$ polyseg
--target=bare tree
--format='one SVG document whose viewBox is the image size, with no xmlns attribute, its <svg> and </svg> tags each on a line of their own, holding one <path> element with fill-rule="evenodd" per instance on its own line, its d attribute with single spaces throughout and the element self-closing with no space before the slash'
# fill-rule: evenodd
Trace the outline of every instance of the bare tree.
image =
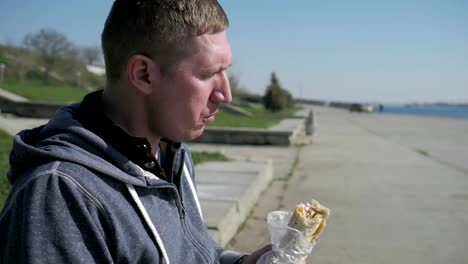
<svg viewBox="0 0 468 264">
<path fill-rule="evenodd" d="M 47 77 L 54 66 L 59 59 L 67 54 L 71 50 L 73 45 L 69 42 L 66 36 L 52 29 L 42 29 L 38 32 L 34 33 L 30 33 L 25 36 L 24 41 L 25 46 L 38 52 L 42 61 L 45 72 Z"/>
<path fill-rule="evenodd" d="M 81 59 L 81 49 L 73 47 L 74 48 L 71 48 L 64 54 L 62 58 L 64 59 L 65 64 L 60 66 L 64 72 L 62 73 L 63 81 L 76 86 L 80 86 L 82 85 L 81 78 L 81 69 L 79 69 L 83 67 L 83 63 Z"/>
<path fill-rule="evenodd" d="M 81 54 L 82 58 L 86 64 L 90 65 L 100 61 L 101 57 L 101 51 L 100 47 L 96 46 L 89 46 L 81 49 Z"/>
</svg>

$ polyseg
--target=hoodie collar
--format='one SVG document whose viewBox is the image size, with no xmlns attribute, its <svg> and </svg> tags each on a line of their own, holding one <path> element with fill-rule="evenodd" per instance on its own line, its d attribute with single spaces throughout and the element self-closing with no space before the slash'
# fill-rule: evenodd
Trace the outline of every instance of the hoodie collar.
<svg viewBox="0 0 468 264">
<path fill-rule="evenodd" d="M 165 172 L 158 161 L 152 153 L 151 144 L 144 138 L 134 137 L 125 132 L 124 130 L 112 122 L 104 113 L 102 106 L 102 94 L 103 90 L 99 90 L 91 93 L 85 96 L 79 107 L 75 117 L 84 127 L 97 135 L 134 163 L 163 179 L 167 179 Z"/>
</svg>

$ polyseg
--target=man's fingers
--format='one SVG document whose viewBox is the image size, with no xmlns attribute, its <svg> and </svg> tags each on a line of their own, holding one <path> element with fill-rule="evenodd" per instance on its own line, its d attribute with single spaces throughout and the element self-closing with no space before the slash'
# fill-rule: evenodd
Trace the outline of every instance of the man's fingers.
<svg viewBox="0 0 468 264">
<path fill-rule="evenodd" d="M 259 258 L 264 254 L 272 250 L 272 245 L 268 245 L 254 252 L 246 257 L 242 263 L 244 264 L 248 264 L 252 263 L 252 264 L 256 263 Z"/>
<path fill-rule="evenodd" d="M 267 245 L 260 249 L 252 253 L 252 255 L 258 255 L 258 258 L 265 253 L 272 250 L 272 245 L 270 244 L 268 245 Z"/>
</svg>

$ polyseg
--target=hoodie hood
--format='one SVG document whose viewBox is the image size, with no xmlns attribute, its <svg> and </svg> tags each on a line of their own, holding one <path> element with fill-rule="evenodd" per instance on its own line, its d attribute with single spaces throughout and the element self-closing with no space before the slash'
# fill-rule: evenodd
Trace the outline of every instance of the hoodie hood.
<svg viewBox="0 0 468 264">
<path fill-rule="evenodd" d="M 32 129 L 24 130 L 17 134 L 14 138 L 13 146 L 10 155 L 10 170 L 8 173 L 8 179 L 13 184 L 19 175 L 26 171 L 39 165 L 58 160 L 72 162 L 81 165 L 94 171 L 102 173 L 121 182 L 137 186 L 147 186 L 146 180 L 143 170 L 120 153 L 96 135 L 83 127 L 83 125 L 74 118 L 80 104 L 74 104 L 69 106 L 62 108 L 55 114 L 47 124 Z"/>
</svg>

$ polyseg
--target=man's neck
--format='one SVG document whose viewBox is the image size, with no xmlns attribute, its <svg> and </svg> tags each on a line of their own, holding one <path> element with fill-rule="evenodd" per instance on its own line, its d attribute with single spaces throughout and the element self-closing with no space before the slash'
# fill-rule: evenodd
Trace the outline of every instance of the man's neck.
<svg viewBox="0 0 468 264">
<path fill-rule="evenodd" d="M 160 137 L 152 135 L 146 124 L 145 116 L 141 102 L 135 102 L 138 100 L 133 98 L 135 97 L 122 94 L 113 94 L 119 92 L 118 87 L 112 91 L 108 88 L 103 91 L 102 100 L 104 114 L 117 126 L 133 137 L 145 138 L 150 144 L 152 154 L 157 158 L 159 146 L 161 145 L 165 147 L 168 144 L 162 142 Z M 126 100 L 121 100 L 120 98 L 124 98 Z M 160 150 L 165 152 L 165 149 Z"/>
</svg>

